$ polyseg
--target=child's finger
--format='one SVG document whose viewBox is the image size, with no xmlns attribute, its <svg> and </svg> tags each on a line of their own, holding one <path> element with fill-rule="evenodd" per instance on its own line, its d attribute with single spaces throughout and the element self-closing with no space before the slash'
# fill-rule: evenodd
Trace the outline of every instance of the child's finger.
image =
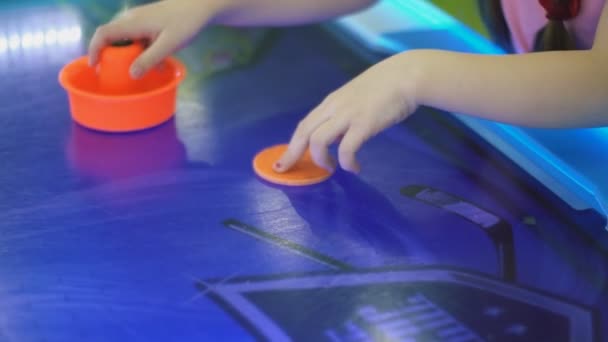
<svg viewBox="0 0 608 342">
<path fill-rule="evenodd" d="M 315 129 L 329 119 L 330 113 L 329 115 L 324 105 L 319 105 L 303 120 L 299 123 L 292 137 L 287 150 L 274 166 L 275 171 L 280 172 L 284 172 L 290 169 L 301 157 L 305 152 L 309 144 L 309 140 L 311 135 Z"/>
<path fill-rule="evenodd" d="M 294 133 L 286 151 L 281 158 L 277 161 L 273 167 L 275 171 L 280 172 L 284 172 L 290 169 L 301 157 L 305 152 L 308 146 L 308 135 L 304 133 L 300 126 Z"/>
<path fill-rule="evenodd" d="M 114 41 L 126 38 L 134 38 L 128 27 L 119 22 L 113 22 L 99 27 L 94 34 L 89 45 L 89 65 L 93 66 L 97 64 L 100 51 L 106 45 Z"/>
<path fill-rule="evenodd" d="M 137 79 L 144 75 L 149 70 L 158 64 L 175 50 L 180 42 L 178 41 L 166 32 L 162 32 L 140 56 L 134 61 L 130 71 L 132 77 Z"/>
<path fill-rule="evenodd" d="M 351 126 L 346 133 L 339 146 L 338 151 L 339 162 L 342 168 L 353 173 L 358 173 L 360 170 L 360 166 L 356 158 L 356 153 L 370 136 L 369 129 L 362 125 L 351 125 Z"/>
<path fill-rule="evenodd" d="M 310 149 L 313 160 L 317 165 L 329 171 L 333 171 L 335 168 L 335 160 L 330 155 L 328 150 L 331 145 L 345 132 L 348 127 L 348 122 L 333 118 L 320 125 L 312 134 L 310 140 Z"/>
</svg>

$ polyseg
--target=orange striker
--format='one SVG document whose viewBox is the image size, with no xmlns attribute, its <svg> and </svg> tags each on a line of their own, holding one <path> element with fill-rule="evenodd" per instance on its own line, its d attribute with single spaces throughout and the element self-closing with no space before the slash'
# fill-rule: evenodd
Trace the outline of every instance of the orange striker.
<svg viewBox="0 0 608 342">
<path fill-rule="evenodd" d="M 141 43 L 124 40 L 116 42 L 110 46 L 105 48 L 100 52 L 99 63 L 97 66 L 97 72 L 99 80 L 99 85 L 102 92 L 109 94 L 123 94 L 135 92 L 139 81 L 134 79 L 130 76 L 130 67 L 140 54 L 145 50 Z"/>
<path fill-rule="evenodd" d="M 101 52 L 98 66 L 92 67 L 88 65 L 88 57 L 83 56 L 66 65 L 60 72 L 59 81 L 68 94 L 71 115 L 74 121 L 90 129 L 107 132 L 127 132 L 143 130 L 157 126 L 172 118 L 176 110 L 177 88 L 186 76 L 186 70 L 183 64 L 177 59 L 170 57 L 161 62 L 160 65 L 146 73 L 142 78 L 136 80 L 131 78 L 129 71 L 133 62 L 145 49 L 140 42 L 122 41 L 104 48 Z"/>
</svg>

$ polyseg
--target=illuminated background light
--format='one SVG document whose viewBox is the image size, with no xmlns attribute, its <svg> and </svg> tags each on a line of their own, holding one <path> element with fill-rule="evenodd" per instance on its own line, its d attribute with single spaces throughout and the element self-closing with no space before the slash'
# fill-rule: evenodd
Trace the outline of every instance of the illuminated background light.
<svg viewBox="0 0 608 342">
<path fill-rule="evenodd" d="M 17 34 L 11 34 L 13 35 L 9 36 L 9 45 L 8 43 L 9 50 L 17 50 L 20 48 L 21 44 L 21 37 Z"/>
<path fill-rule="evenodd" d="M 1 36 L 0 37 L 0 55 L 8 50 L 8 41 L 5 37 Z"/>
<path fill-rule="evenodd" d="M 37 49 L 61 48 L 63 46 L 72 45 L 80 43 L 83 37 L 81 22 L 78 12 L 68 7 L 59 9 L 51 9 L 43 15 L 33 18 L 24 22 L 19 22 L 13 19 L 20 16 L 10 16 L 0 17 L 0 54 L 4 54 L 21 51 Z"/>
<path fill-rule="evenodd" d="M 45 33 L 44 37 L 46 46 L 47 45 L 54 45 L 57 41 L 57 37 L 58 35 L 56 30 L 54 29 L 50 29 Z"/>
</svg>

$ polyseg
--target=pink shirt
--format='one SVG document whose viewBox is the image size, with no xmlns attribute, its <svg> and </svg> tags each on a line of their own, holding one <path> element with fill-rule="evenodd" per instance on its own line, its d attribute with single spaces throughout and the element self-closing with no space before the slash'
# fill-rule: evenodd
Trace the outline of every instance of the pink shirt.
<svg viewBox="0 0 608 342">
<path fill-rule="evenodd" d="M 533 50 L 535 36 L 542 27 L 546 25 L 547 21 L 544 9 L 537 0 L 502 0 L 502 6 L 507 24 L 511 32 L 512 41 L 516 52 L 522 53 L 529 52 Z M 599 20 L 606 0 L 582 0 L 580 13 L 577 17 L 567 22 L 566 24 L 569 30 L 575 37 L 580 48 L 583 49 L 589 49 L 592 47 Z"/>
</svg>

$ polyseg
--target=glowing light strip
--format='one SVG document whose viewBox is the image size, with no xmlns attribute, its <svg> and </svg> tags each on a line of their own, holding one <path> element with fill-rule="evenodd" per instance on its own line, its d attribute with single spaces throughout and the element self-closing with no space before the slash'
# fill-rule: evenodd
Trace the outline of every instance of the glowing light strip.
<svg viewBox="0 0 608 342">
<path fill-rule="evenodd" d="M 77 12 L 69 8 L 64 8 L 58 9 L 51 8 L 48 10 L 37 10 L 33 18 L 27 10 L 12 12 L 3 12 L 0 18 L 0 54 L 44 48 L 50 48 L 77 43 L 82 39 L 83 34 L 79 18 Z"/>
<path fill-rule="evenodd" d="M 457 20 L 447 14 L 431 3 L 430 3 L 425 0 L 398 0 L 394 1 L 387 1 L 390 3 L 394 3 L 395 7 L 399 8 L 408 16 L 413 16 L 418 18 L 420 22 L 431 28 L 444 28 L 458 23 Z"/>
<path fill-rule="evenodd" d="M 80 41 L 82 37 L 82 29 L 78 26 L 72 26 L 59 29 L 53 28 L 43 31 L 29 31 L 18 33 L 12 33 L 7 36 L 0 33 L 0 53 L 5 53 L 13 51 L 17 51 L 23 49 L 29 49 L 40 48 L 46 46 L 50 47 L 52 46 L 72 44 Z"/>
</svg>

